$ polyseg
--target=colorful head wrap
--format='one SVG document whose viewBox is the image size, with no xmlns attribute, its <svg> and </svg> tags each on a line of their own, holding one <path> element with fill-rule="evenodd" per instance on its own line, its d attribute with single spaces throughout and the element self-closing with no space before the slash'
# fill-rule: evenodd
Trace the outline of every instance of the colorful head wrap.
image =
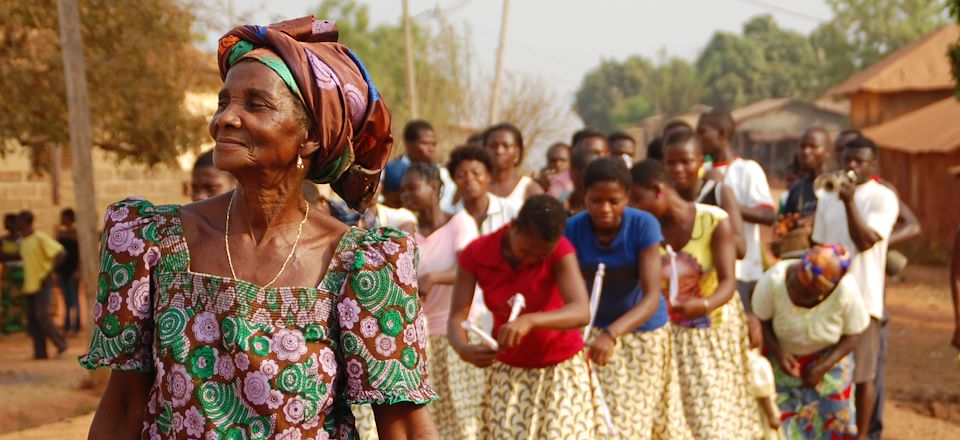
<svg viewBox="0 0 960 440">
<path fill-rule="evenodd" d="M 845 248 L 839 244 L 816 245 L 804 254 L 799 265 L 798 278 L 801 284 L 808 288 L 813 289 L 825 288 L 831 292 L 844 276 L 851 265 L 851 257 Z"/>
<path fill-rule="evenodd" d="M 224 80 L 230 68 L 243 58 L 255 59 L 276 72 L 295 96 L 301 99 L 316 129 L 312 139 L 321 145 L 312 162 L 306 178 L 317 183 L 330 183 L 334 190 L 355 209 L 364 205 L 374 193 L 380 177 L 380 172 L 388 159 L 393 142 L 390 130 L 390 114 L 359 58 L 346 47 L 338 43 L 338 32 L 334 21 L 315 19 L 309 16 L 266 26 L 248 25 L 234 28 L 219 39 L 218 62 L 221 76 Z"/>
</svg>

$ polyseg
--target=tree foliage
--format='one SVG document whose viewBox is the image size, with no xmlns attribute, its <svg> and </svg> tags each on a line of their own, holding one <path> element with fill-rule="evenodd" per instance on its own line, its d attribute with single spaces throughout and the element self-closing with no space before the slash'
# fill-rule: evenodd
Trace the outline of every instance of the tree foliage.
<svg viewBox="0 0 960 440">
<path fill-rule="evenodd" d="M 205 116 L 191 114 L 183 104 L 186 90 L 210 88 L 216 74 L 214 62 L 194 49 L 190 32 L 193 17 L 186 4 L 173 0 L 156 0 L 147 7 L 105 0 L 81 0 L 79 4 L 85 50 L 85 59 L 95 146 L 117 153 L 118 157 L 148 164 L 164 162 L 173 163 L 179 153 L 200 143 L 205 136 Z M 31 149 L 35 158 L 50 145 L 69 145 L 63 64 L 60 51 L 56 0 L 29 1 L 0 2 L 0 22 L 5 23 L 0 38 L 0 87 L 3 93 L 0 103 L 0 140 L 0 153 L 6 153 L 17 143 Z"/>
</svg>

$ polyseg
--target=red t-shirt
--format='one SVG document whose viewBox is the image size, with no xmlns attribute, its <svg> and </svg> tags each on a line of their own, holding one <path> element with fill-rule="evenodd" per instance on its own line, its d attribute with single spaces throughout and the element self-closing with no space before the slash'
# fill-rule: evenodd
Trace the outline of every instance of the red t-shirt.
<svg viewBox="0 0 960 440">
<path fill-rule="evenodd" d="M 502 255 L 501 248 L 504 235 L 510 226 L 508 225 L 493 233 L 479 238 L 463 249 L 459 257 L 460 267 L 474 275 L 484 294 L 484 302 L 492 313 L 494 322 L 493 333 L 495 339 L 500 327 L 509 317 L 511 307 L 507 302 L 515 293 L 523 293 L 527 305 L 521 313 L 529 313 L 555 310 L 563 307 L 565 303 L 559 291 L 552 272 L 552 265 L 567 255 L 574 253 L 574 248 L 566 238 L 561 238 L 553 252 L 542 262 L 514 269 Z M 535 328 L 526 335 L 518 346 L 498 353 L 495 359 L 510 366 L 526 368 L 542 368 L 557 364 L 571 358 L 584 347 L 581 329 L 559 330 Z"/>
</svg>

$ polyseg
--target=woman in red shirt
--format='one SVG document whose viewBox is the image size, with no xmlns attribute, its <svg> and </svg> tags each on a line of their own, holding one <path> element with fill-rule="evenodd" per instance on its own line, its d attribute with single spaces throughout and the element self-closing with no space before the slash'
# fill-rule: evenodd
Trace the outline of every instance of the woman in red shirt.
<svg viewBox="0 0 960 440">
<path fill-rule="evenodd" d="M 573 247 L 563 236 L 567 214 L 561 203 L 548 195 L 530 197 L 524 204 L 516 220 L 494 233 L 477 239 L 461 252 L 454 288 L 448 330 L 451 345 L 464 360 L 482 368 L 490 367 L 486 382 L 487 394 L 481 405 L 480 438 L 601 438 L 607 435 L 601 416 L 596 383 L 591 376 L 583 347 L 582 328 L 589 323 L 588 295 L 581 277 Z M 499 351 L 470 343 L 461 324 L 468 316 L 476 285 L 483 289 L 484 301 L 494 316 L 493 332 L 499 344 Z M 524 296 L 526 306 L 515 320 L 508 322 L 512 307 L 509 301 L 518 292 Z"/>
</svg>

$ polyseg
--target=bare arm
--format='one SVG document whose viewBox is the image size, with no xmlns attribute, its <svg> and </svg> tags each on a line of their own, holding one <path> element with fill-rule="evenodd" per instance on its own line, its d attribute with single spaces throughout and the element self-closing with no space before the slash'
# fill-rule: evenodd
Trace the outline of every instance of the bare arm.
<svg viewBox="0 0 960 440">
<path fill-rule="evenodd" d="M 401 440 L 410 439 L 439 439 L 439 435 L 427 409 L 425 405 L 419 405 L 411 403 L 401 403 L 392 405 L 372 405 L 378 432 L 380 438 Z"/>
<path fill-rule="evenodd" d="M 659 305 L 661 295 L 660 288 L 661 259 L 659 253 L 659 244 L 654 244 L 640 252 L 638 266 L 639 272 L 639 284 L 643 292 L 643 298 L 636 305 L 607 327 L 608 332 L 616 337 L 632 331 L 646 322 L 656 311 Z"/>
<path fill-rule="evenodd" d="M 463 360 L 479 367 L 486 367 L 492 364 L 497 353 L 484 345 L 474 345 L 469 342 L 466 331 L 461 327 L 461 323 L 468 319 L 471 306 L 476 289 L 476 279 L 473 274 L 458 266 L 457 272 L 453 286 L 450 314 L 448 320 L 447 336 L 451 346 Z"/>
<path fill-rule="evenodd" d="M 721 185 L 721 200 L 720 207 L 728 213 L 731 224 L 735 237 L 736 255 L 738 259 L 744 258 L 746 254 L 746 247 L 743 226 L 743 219 L 739 205 L 733 192 L 727 185 Z"/>
<path fill-rule="evenodd" d="M 869 249 L 875 244 L 881 240 L 881 236 L 867 225 L 854 203 L 852 196 L 843 200 L 847 219 L 847 225 L 850 237 L 854 243 L 861 252 Z"/>
<path fill-rule="evenodd" d="M 898 198 L 899 206 L 899 215 L 889 239 L 889 244 L 892 245 L 906 241 L 917 237 L 922 233 L 922 229 L 917 218 L 908 205 Z"/>
<path fill-rule="evenodd" d="M 111 371 L 109 380 L 94 417 L 87 438 L 91 440 L 137 439 L 141 437 L 142 425 L 150 389 L 155 378 L 154 374 L 150 373 L 119 371 Z"/>
<path fill-rule="evenodd" d="M 502 347 L 510 348 L 518 345 L 524 336 L 534 328 L 565 330 L 586 326 L 590 319 L 588 294 L 579 268 L 575 254 L 571 253 L 563 257 L 552 265 L 552 272 L 555 280 L 565 304 L 561 308 L 549 311 L 522 314 L 515 320 L 500 327 L 497 337 L 499 342 Z"/>
<path fill-rule="evenodd" d="M 760 206 L 750 207 L 740 204 L 738 205 L 743 221 L 770 226 L 774 224 L 775 220 L 775 213 L 773 208 L 768 206 Z"/>
<path fill-rule="evenodd" d="M 714 294 L 705 298 L 708 312 L 720 307 L 727 303 L 733 296 L 736 291 L 735 266 L 736 256 L 733 231 L 729 219 L 720 222 L 714 230 L 711 242 L 711 249 L 713 256 L 714 266 L 718 276 L 718 284 Z"/>
</svg>

